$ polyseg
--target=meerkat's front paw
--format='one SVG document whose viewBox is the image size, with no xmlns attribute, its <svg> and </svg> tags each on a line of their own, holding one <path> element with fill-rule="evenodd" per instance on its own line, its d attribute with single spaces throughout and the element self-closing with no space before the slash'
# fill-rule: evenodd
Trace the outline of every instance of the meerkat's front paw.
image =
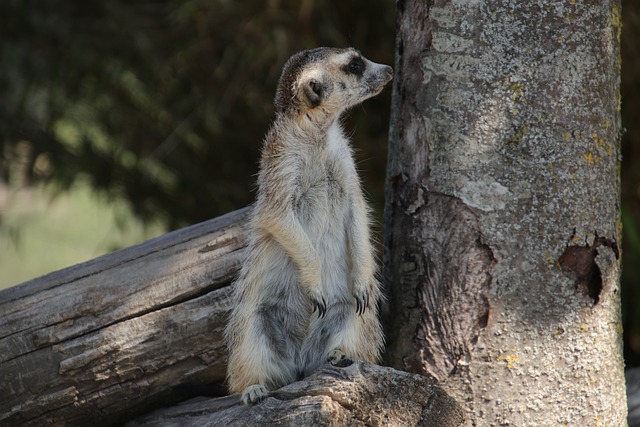
<svg viewBox="0 0 640 427">
<path fill-rule="evenodd" d="M 361 316 L 369 306 L 369 302 L 370 296 L 368 289 L 363 289 L 359 292 L 355 289 L 353 294 L 356 304 L 356 313 Z"/>
<path fill-rule="evenodd" d="M 265 398 L 269 393 L 266 387 L 260 384 L 256 384 L 248 387 L 244 390 L 241 396 L 241 400 L 245 405 L 254 404 L 259 402 Z"/>
<path fill-rule="evenodd" d="M 318 317 L 321 318 L 326 314 L 326 307 L 327 307 L 325 299 L 322 296 L 321 300 L 312 299 L 312 303 L 313 307 L 312 313 L 314 313 L 318 310 Z"/>
<path fill-rule="evenodd" d="M 352 286 L 352 293 L 355 303 L 356 312 L 360 317 L 369 307 L 372 291 L 372 287 L 375 283 L 375 279 L 371 278 L 367 278 L 367 276 L 362 276 L 354 274 L 350 279 Z"/>
<path fill-rule="evenodd" d="M 318 317 L 321 318 L 325 316 L 327 309 L 327 304 L 325 299 L 320 292 L 310 292 L 309 296 L 313 307 L 312 313 L 318 312 Z"/>
</svg>

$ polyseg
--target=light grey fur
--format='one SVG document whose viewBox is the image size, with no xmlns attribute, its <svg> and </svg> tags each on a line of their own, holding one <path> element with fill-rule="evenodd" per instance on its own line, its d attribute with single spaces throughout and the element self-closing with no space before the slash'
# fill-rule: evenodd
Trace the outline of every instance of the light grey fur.
<svg viewBox="0 0 640 427">
<path fill-rule="evenodd" d="M 235 283 L 235 302 L 225 334 L 229 350 L 228 381 L 231 393 L 241 393 L 245 403 L 258 401 L 275 389 L 309 374 L 326 361 L 350 357 L 377 362 L 383 345 L 383 336 L 378 317 L 378 302 L 381 296 L 370 236 L 368 211 L 354 163 L 352 151 L 339 123 L 340 115 L 349 108 L 379 93 L 392 77 L 391 67 L 370 62 L 353 49 L 319 48 L 301 52 L 291 57 L 285 66 L 279 84 L 275 101 L 277 116 L 264 141 L 258 184 L 258 193 L 249 227 L 248 255 Z"/>
</svg>

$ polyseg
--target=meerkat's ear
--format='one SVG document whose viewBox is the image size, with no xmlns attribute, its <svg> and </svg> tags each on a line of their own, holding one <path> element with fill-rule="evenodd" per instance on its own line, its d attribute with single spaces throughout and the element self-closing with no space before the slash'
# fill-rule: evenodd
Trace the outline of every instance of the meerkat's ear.
<svg viewBox="0 0 640 427">
<path fill-rule="evenodd" d="M 323 84 L 319 81 L 315 79 L 309 79 L 303 83 L 303 91 L 311 106 L 311 107 L 315 107 L 319 105 L 323 98 L 325 91 Z"/>
</svg>

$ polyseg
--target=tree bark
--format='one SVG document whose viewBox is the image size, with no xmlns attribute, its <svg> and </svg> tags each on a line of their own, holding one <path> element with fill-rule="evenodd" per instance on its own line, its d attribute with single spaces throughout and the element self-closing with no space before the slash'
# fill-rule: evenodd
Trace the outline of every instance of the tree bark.
<svg viewBox="0 0 640 427">
<path fill-rule="evenodd" d="M 236 271 L 243 253 L 244 243 L 243 225 L 249 217 L 244 209 L 51 274 L 0 292 L 0 424 L 4 426 L 83 425 L 117 425 L 162 404 L 176 401 L 179 397 L 171 387 L 182 383 L 223 382 L 226 368 L 226 349 L 222 341 L 222 333 L 230 305 L 230 282 Z"/>
<path fill-rule="evenodd" d="M 284 387 L 274 392 L 264 401 L 257 405 L 248 407 L 241 404 L 237 395 L 226 398 L 193 402 L 166 409 L 162 409 L 129 423 L 126 427 L 188 427 L 213 426 L 228 427 L 235 426 L 242 427 L 272 425 L 285 426 L 411 426 L 438 427 L 462 427 L 464 423 L 464 412 L 461 406 L 445 393 L 431 379 L 363 362 L 357 362 L 346 367 L 324 366 L 315 374 L 303 380 Z"/>
<path fill-rule="evenodd" d="M 435 376 L 452 395 L 464 404 L 473 425 L 625 425 L 626 406 L 622 354 L 619 279 L 620 56 L 620 5 L 618 1 L 556 1 L 532 3 L 500 0 L 464 1 L 398 1 L 396 60 L 386 191 L 384 273 L 390 299 L 388 306 L 388 362 L 394 367 Z"/>
</svg>

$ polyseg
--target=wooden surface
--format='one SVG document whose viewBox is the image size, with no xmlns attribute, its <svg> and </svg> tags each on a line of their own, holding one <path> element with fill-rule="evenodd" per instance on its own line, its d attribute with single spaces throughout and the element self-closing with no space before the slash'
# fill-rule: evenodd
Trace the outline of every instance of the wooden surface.
<svg viewBox="0 0 640 427">
<path fill-rule="evenodd" d="M 225 375 L 226 353 L 221 340 L 226 314 L 229 309 L 230 283 L 242 257 L 244 245 L 243 225 L 247 220 L 248 209 L 243 209 L 36 279 L 0 292 L 0 426 L 81 425 L 114 425 L 176 398 L 170 387 L 183 383 L 223 381 Z"/>
<path fill-rule="evenodd" d="M 241 405 L 237 395 L 222 398 L 196 401 L 157 411 L 128 423 L 125 427 L 190 427 L 213 426 L 228 427 L 234 426 L 243 427 L 272 425 L 285 426 L 397 426 L 458 427 L 465 425 L 463 409 L 429 378 L 363 362 L 357 362 L 341 368 L 329 365 L 322 366 L 314 375 L 273 392 L 260 404 L 249 406 Z"/>
</svg>

